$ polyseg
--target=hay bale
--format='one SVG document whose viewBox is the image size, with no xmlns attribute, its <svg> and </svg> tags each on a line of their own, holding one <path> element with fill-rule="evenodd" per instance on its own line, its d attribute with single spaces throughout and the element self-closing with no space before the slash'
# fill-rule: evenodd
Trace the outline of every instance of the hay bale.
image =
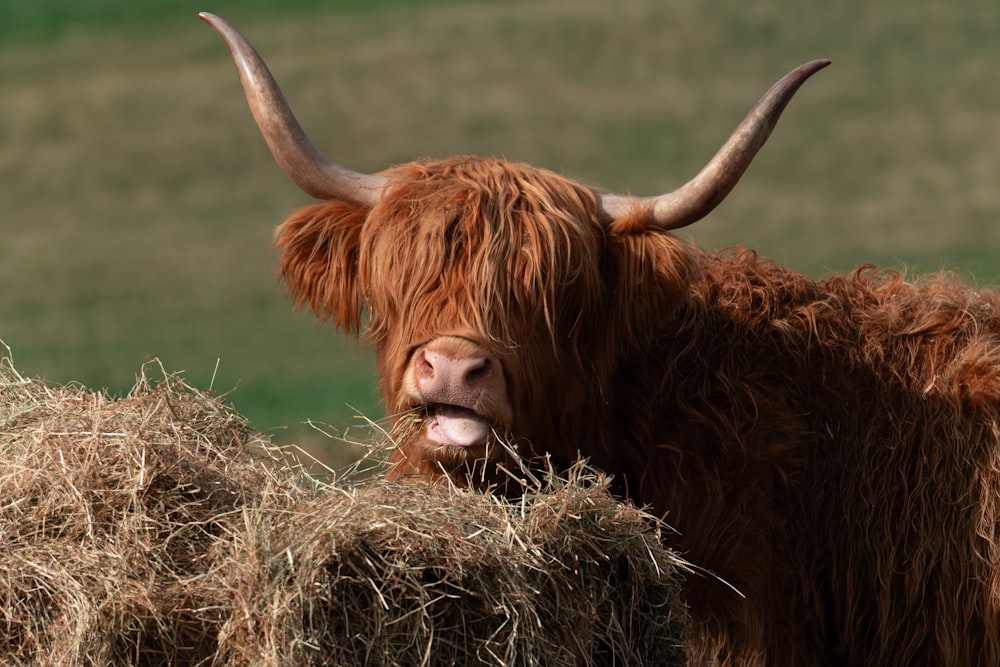
<svg viewBox="0 0 1000 667">
<path fill-rule="evenodd" d="M 660 525 L 639 510 L 611 499 L 605 479 L 583 467 L 531 490 L 517 502 L 445 487 L 387 485 L 382 479 L 320 482 L 283 463 L 285 457 L 222 400 L 194 390 L 169 373 L 152 383 L 144 371 L 130 395 L 117 399 L 79 387 L 55 387 L 21 377 L 7 359 L 0 366 L 0 663 L 58 665 L 466 665 L 682 664 L 686 616 L 677 591 L 681 561 L 659 545 Z"/>
</svg>

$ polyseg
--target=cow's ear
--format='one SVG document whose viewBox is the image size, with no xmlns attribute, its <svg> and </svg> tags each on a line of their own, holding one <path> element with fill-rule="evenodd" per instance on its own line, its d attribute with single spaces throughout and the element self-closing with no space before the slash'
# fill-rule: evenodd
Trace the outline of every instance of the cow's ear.
<svg viewBox="0 0 1000 667">
<path fill-rule="evenodd" d="M 358 279 L 358 258 L 361 230 L 368 213 L 368 209 L 341 202 L 330 201 L 301 208 L 276 229 L 274 237 L 275 246 L 280 253 L 280 274 L 298 306 L 308 305 L 320 319 L 330 318 L 337 327 L 347 332 L 358 333 L 360 326 L 362 301 Z"/>
<path fill-rule="evenodd" d="M 661 330 L 665 319 L 673 317 L 677 310 L 687 297 L 691 283 L 700 276 L 700 267 L 692 246 L 671 234 L 634 225 L 612 225 L 609 231 L 609 249 L 614 270 L 609 273 L 617 283 L 610 286 L 614 295 L 612 306 L 617 330 L 615 334 L 619 341 L 641 341 Z"/>
</svg>

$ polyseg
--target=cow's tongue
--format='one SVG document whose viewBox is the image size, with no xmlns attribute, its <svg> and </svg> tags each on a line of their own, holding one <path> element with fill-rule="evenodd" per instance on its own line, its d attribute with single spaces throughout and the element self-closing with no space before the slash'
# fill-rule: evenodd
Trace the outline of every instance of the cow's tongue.
<svg viewBox="0 0 1000 667">
<path fill-rule="evenodd" d="M 470 410 L 456 406 L 443 405 L 437 407 L 427 423 L 426 433 L 430 440 L 439 444 L 467 447 L 485 444 L 490 430 L 489 423 L 483 418 Z"/>
</svg>

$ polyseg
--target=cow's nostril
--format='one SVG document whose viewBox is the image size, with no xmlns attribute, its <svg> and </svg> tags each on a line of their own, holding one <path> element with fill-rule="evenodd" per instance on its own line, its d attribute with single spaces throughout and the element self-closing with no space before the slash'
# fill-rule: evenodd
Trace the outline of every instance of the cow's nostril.
<svg viewBox="0 0 1000 667">
<path fill-rule="evenodd" d="M 475 365 L 470 367 L 467 371 L 465 377 L 465 382 L 470 385 L 474 385 L 489 376 L 490 366 L 489 360 L 484 358 Z"/>
<path fill-rule="evenodd" d="M 424 351 L 420 351 L 415 361 L 414 367 L 416 375 L 419 379 L 431 379 L 434 375 L 434 367 L 430 360 L 427 357 Z"/>
</svg>

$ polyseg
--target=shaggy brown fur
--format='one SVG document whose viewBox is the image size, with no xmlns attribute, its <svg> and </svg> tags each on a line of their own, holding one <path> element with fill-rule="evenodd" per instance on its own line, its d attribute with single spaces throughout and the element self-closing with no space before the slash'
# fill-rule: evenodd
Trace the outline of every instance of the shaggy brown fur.
<svg viewBox="0 0 1000 667">
<path fill-rule="evenodd" d="M 489 159 L 461 157 L 439 162 L 409 164 L 384 173 L 394 181 L 380 203 L 370 211 L 334 201 L 304 208 L 277 230 L 283 275 L 297 298 L 348 331 L 357 331 L 367 308 L 368 336 L 378 354 L 384 400 L 391 415 L 409 409 L 399 385 L 412 350 L 443 333 L 471 338 L 503 364 L 514 418 L 509 432 L 528 450 L 571 461 L 579 450 L 619 479 L 622 492 L 662 514 L 681 531 L 677 545 L 694 563 L 722 577 L 693 577 L 686 588 L 694 622 L 691 664 L 848 665 L 1000 665 L 1000 298 L 940 276 L 918 286 L 872 268 L 817 283 L 743 251 L 702 253 L 667 233 L 650 230 L 640 215 L 601 225 L 591 191 L 548 172 Z"/>
</svg>

